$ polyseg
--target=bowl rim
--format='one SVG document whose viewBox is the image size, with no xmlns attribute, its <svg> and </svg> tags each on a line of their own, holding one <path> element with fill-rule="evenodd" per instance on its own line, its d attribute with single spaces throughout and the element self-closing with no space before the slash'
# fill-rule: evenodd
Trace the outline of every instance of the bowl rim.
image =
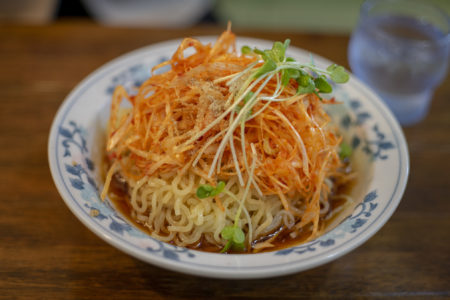
<svg viewBox="0 0 450 300">
<path fill-rule="evenodd" d="M 372 103 L 383 116 L 396 140 L 400 160 L 399 173 L 394 190 L 386 206 L 377 219 L 372 221 L 372 225 L 361 231 L 343 244 L 338 248 L 317 254 L 308 261 L 301 264 L 288 262 L 274 266 L 248 267 L 237 264 L 229 268 L 212 266 L 211 264 L 201 265 L 197 263 L 193 265 L 187 263 L 168 259 L 162 259 L 158 256 L 153 256 L 128 242 L 124 241 L 92 220 L 89 216 L 79 211 L 80 207 L 75 198 L 69 191 L 63 179 L 56 154 L 57 138 L 59 125 L 76 102 L 77 96 L 91 82 L 99 76 L 107 73 L 113 68 L 125 63 L 130 59 L 150 52 L 159 47 L 166 47 L 178 44 L 183 39 L 173 39 L 140 48 L 120 56 L 101 66 L 87 76 L 75 86 L 61 104 L 52 123 L 48 140 L 48 157 L 51 173 L 55 184 L 63 200 L 72 212 L 87 228 L 109 244 L 134 257 L 151 264 L 170 270 L 199 276 L 231 279 L 260 278 L 271 277 L 290 274 L 319 266 L 344 255 L 362 244 L 370 238 L 384 225 L 394 212 L 400 201 L 405 190 L 409 174 L 409 155 L 406 140 L 400 126 L 388 108 L 372 90 L 357 79 L 351 74 L 351 81 L 354 87 L 364 93 L 368 101 Z M 246 37 L 238 37 L 237 41 L 254 44 L 273 44 L 271 41 Z M 210 253 L 194 250 L 188 250 L 198 255 L 213 255 L 218 257 L 225 254 Z M 236 258 L 236 261 L 250 254 L 226 254 L 227 257 Z M 217 36 L 204 36 L 198 37 L 202 42 L 215 40 Z M 314 53 L 315 58 L 328 63 L 329 60 Z M 249 255 L 264 257 L 269 252 Z M 302 48 L 291 46 L 296 51 L 306 52 Z"/>
</svg>

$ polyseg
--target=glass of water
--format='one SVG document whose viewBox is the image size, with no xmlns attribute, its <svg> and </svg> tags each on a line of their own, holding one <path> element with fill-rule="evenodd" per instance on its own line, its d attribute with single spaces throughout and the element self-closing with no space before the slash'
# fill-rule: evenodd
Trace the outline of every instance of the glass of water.
<svg viewBox="0 0 450 300">
<path fill-rule="evenodd" d="M 363 3 L 358 24 L 352 35 L 349 46 L 349 62 L 354 74 L 374 89 L 391 109 L 402 125 L 410 125 L 421 121 L 426 115 L 434 90 L 445 77 L 447 70 L 450 37 L 449 30 L 449 17 L 442 11 L 424 1 L 412 0 L 368 0 Z"/>
</svg>

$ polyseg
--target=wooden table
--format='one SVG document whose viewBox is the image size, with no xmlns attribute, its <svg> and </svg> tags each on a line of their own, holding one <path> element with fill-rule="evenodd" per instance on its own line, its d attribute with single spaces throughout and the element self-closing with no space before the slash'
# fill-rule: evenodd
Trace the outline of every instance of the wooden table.
<svg viewBox="0 0 450 300">
<path fill-rule="evenodd" d="M 224 280 L 207 280 L 160 269 L 137 260 L 108 245 L 83 226 L 66 207 L 52 182 L 47 159 L 47 140 L 51 122 L 60 104 L 72 88 L 88 74 L 106 62 L 133 49 L 160 41 L 190 35 L 219 34 L 223 28 L 196 28 L 188 30 L 153 30 L 106 28 L 82 21 L 69 21 L 44 27 L 0 26 L 0 233 L 0 298 L 57 299 L 111 298 L 116 299 L 144 298 L 153 299 L 212 299 L 220 297 L 266 299 L 299 298 L 350 298 L 401 297 L 414 296 L 419 298 L 450 297 L 450 81 L 448 77 L 436 92 L 430 113 L 421 124 L 405 129 L 411 157 L 411 172 L 407 189 L 400 206 L 386 225 L 372 238 L 358 249 L 335 261 L 305 272 L 273 279 L 240 281 Z M 237 32 L 242 35 L 275 40 L 292 39 L 292 44 L 322 55 L 348 67 L 346 56 L 348 37 L 289 33 Z"/>
</svg>

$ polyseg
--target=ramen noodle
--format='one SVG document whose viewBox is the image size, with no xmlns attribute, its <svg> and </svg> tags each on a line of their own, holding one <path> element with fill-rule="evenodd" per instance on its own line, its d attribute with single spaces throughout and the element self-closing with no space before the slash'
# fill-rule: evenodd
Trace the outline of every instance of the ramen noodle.
<svg viewBox="0 0 450 300">
<path fill-rule="evenodd" d="M 191 38 L 184 39 L 171 58 L 153 68 L 153 75 L 143 83 L 135 94 L 131 95 L 120 85 L 113 94 L 107 133 L 106 154 L 108 169 L 106 173 L 102 199 L 110 192 L 110 196 L 124 202 L 130 217 L 156 239 L 179 246 L 211 251 L 251 253 L 276 249 L 278 245 L 311 240 L 325 232 L 327 223 L 350 199 L 341 190 L 352 178 L 341 137 L 323 107 L 335 103 L 334 98 L 325 99 L 320 95 L 331 92 L 330 78 L 339 84 L 349 79 L 342 67 L 333 65 L 325 70 L 318 69 L 312 62 L 301 64 L 285 54 L 290 41 L 274 43 L 272 49 L 262 50 L 243 47 L 240 55 L 236 50 L 234 34 L 228 28 L 212 46 Z"/>
</svg>

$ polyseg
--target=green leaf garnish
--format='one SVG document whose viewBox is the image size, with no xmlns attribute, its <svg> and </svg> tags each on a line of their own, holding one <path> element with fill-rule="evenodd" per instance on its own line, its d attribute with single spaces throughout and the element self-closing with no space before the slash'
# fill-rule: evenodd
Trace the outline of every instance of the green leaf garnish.
<svg viewBox="0 0 450 300">
<path fill-rule="evenodd" d="M 286 60 L 286 62 L 295 62 L 295 59 L 291 57 L 287 57 Z"/>
<path fill-rule="evenodd" d="M 290 43 L 290 39 L 286 39 L 284 43 L 284 46 L 285 50 L 289 47 Z"/>
<path fill-rule="evenodd" d="M 261 56 L 263 59 L 265 61 L 269 59 L 269 57 L 268 57 L 266 52 L 258 49 L 256 48 L 254 48 L 253 51 L 256 54 L 262 55 Z"/>
<path fill-rule="evenodd" d="M 270 52 L 270 55 L 274 61 L 278 62 L 282 62 L 284 60 L 285 54 L 285 45 L 282 43 L 277 41 L 273 44 L 272 49 Z"/>
<path fill-rule="evenodd" d="M 238 227 L 235 227 L 235 229 L 233 235 L 233 243 L 238 244 L 243 244 L 245 240 L 245 235 L 242 230 Z"/>
<path fill-rule="evenodd" d="M 224 190 L 225 186 L 225 182 L 223 181 L 219 181 L 217 186 L 213 192 L 212 191 L 211 196 L 215 196 L 219 194 Z"/>
<path fill-rule="evenodd" d="M 289 83 L 290 79 L 296 79 L 300 77 L 300 71 L 296 69 L 284 69 L 286 70 L 282 70 L 282 82 L 283 86 L 285 86 Z"/>
<path fill-rule="evenodd" d="M 330 65 L 325 71 L 316 66 L 312 55 L 310 53 L 310 62 L 307 64 L 300 64 L 291 57 L 285 57 L 287 49 L 290 43 L 290 39 L 286 39 L 284 43 L 278 41 L 273 44 L 272 49 L 262 50 L 255 48 L 253 50 L 247 46 L 243 46 L 241 50 L 243 54 L 249 54 L 253 53 L 261 56 L 265 63 L 252 74 L 252 78 L 258 78 L 278 69 L 279 68 L 281 75 L 281 84 L 286 87 L 292 79 L 296 79 L 299 84 L 298 91 L 299 94 L 312 93 L 316 94 L 321 98 L 317 93 L 328 93 L 332 92 L 332 87 L 327 80 L 326 75 L 333 81 L 337 83 L 346 83 L 349 79 L 349 75 L 344 67 L 334 64 Z"/>
<path fill-rule="evenodd" d="M 245 55 L 250 54 L 253 52 L 249 46 L 243 46 L 241 49 L 241 53 Z"/>
<path fill-rule="evenodd" d="M 221 230 L 221 235 L 223 239 L 227 240 L 227 242 L 223 249 L 221 251 L 222 253 L 227 251 L 231 248 L 242 251 L 245 247 L 244 248 L 245 235 L 241 228 L 240 228 L 236 226 L 226 226 Z"/>
<path fill-rule="evenodd" d="M 352 147 L 348 144 L 346 142 L 342 141 L 340 145 L 340 149 L 339 154 L 340 158 L 343 160 L 350 157 L 352 154 Z"/>
<path fill-rule="evenodd" d="M 221 232 L 222 237 L 227 240 L 228 240 L 232 239 L 234 235 L 235 227 L 233 226 L 225 226 Z"/>
<path fill-rule="evenodd" d="M 254 74 L 254 78 L 257 78 L 265 74 L 275 70 L 277 67 L 277 63 L 272 59 L 268 58 L 265 62 Z"/>
<path fill-rule="evenodd" d="M 297 92 L 300 94 L 306 94 L 315 92 L 315 84 L 311 76 L 302 74 L 297 80 L 299 84 Z"/>
<path fill-rule="evenodd" d="M 197 189 L 196 193 L 197 197 L 201 199 L 211 197 L 213 197 L 219 194 L 224 190 L 225 186 L 225 182 L 221 181 L 219 181 L 216 188 L 208 184 L 204 184 L 199 186 Z"/>
<path fill-rule="evenodd" d="M 203 199 L 201 198 L 205 198 L 210 197 L 211 193 L 214 189 L 214 187 L 208 184 L 204 184 L 199 186 L 196 192 L 197 197 Z"/>
<path fill-rule="evenodd" d="M 332 91 L 332 87 L 327 81 L 325 76 L 321 76 L 314 79 L 315 88 L 316 87 L 320 93 L 331 93 Z"/>
<path fill-rule="evenodd" d="M 330 72 L 330 77 L 334 82 L 339 83 L 344 83 L 348 81 L 349 79 L 349 75 L 346 71 L 344 67 L 333 64 L 334 65 L 330 65 L 327 69 L 328 72 Z"/>
<path fill-rule="evenodd" d="M 312 78 L 309 74 L 305 72 L 301 72 L 297 80 L 298 84 L 303 87 L 306 87 L 312 84 L 313 84 L 312 79 Z"/>
</svg>

